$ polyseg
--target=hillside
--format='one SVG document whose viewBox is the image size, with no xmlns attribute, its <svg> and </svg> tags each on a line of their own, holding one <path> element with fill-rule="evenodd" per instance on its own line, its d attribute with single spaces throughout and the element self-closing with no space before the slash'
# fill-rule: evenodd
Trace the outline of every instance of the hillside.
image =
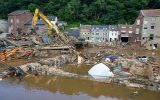
<svg viewBox="0 0 160 100">
<path fill-rule="evenodd" d="M 120 24 L 127 23 L 132 24 L 137 16 L 140 10 L 143 9 L 151 9 L 160 8 L 160 0 L 0 0 L 0 18 L 3 19 L 7 19 L 7 14 L 15 10 L 23 9 L 27 9 L 34 13 L 34 11 L 35 8 L 40 8 L 42 12 L 46 15 L 54 15 L 63 20 L 67 21 L 68 23 L 77 24 L 81 23 L 84 24 L 115 24 L 122 23 Z"/>
</svg>

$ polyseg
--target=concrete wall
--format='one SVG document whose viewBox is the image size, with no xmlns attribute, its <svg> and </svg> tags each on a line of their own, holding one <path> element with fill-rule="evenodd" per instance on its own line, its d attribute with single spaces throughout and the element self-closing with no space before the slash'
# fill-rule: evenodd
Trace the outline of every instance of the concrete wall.
<svg viewBox="0 0 160 100">
<path fill-rule="evenodd" d="M 117 31 L 109 31 L 108 38 L 107 36 L 108 39 L 107 40 L 111 42 L 113 41 L 117 41 L 118 40 L 119 32 Z"/>
<path fill-rule="evenodd" d="M 160 42 L 160 17 L 144 17 L 143 20 L 144 23 L 143 24 L 142 30 L 141 45 L 145 46 L 146 48 L 151 49 L 152 48 L 154 44 L 159 44 Z"/>
<path fill-rule="evenodd" d="M 4 33 L 8 33 L 8 22 L 4 20 L 0 20 L 0 32 Z"/>
<path fill-rule="evenodd" d="M 86 40 L 87 41 L 89 41 L 91 38 L 91 25 L 80 25 L 80 37 Z"/>
</svg>

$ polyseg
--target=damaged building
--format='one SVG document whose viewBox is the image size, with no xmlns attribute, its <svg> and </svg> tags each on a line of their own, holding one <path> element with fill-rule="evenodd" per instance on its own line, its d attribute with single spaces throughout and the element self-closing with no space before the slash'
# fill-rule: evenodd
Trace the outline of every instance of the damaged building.
<svg viewBox="0 0 160 100">
<path fill-rule="evenodd" d="M 118 24 L 119 30 L 119 41 L 122 42 L 126 42 L 127 43 L 128 41 L 129 43 L 132 37 L 133 29 L 133 25 L 126 25 L 128 24 L 124 25 L 120 24 L 119 26 Z"/>
<path fill-rule="evenodd" d="M 156 9 L 152 10 L 141 10 L 139 15 L 136 21 L 136 31 L 135 29 L 136 34 L 140 34 L 141 36 L 141 45 L 146 47 L 148 49 L 153 49 L 157 48 L 160 42 L 160 9 Z"/>
<path fill-rule="evenodd" d="M 33 17 L 32 13 L 28 10 L 17 10 L 13 12 L 12 11 L 9 15 L 8 13 L 8 19 L 9 29 L 9 33 L 12 33 L 14 35 L 18 34 L 22 34 L 25 33 L 24 28 L 25 30 L 25 25 L 24 27 L 25 22 L 32 19 Z"/>
</svg>

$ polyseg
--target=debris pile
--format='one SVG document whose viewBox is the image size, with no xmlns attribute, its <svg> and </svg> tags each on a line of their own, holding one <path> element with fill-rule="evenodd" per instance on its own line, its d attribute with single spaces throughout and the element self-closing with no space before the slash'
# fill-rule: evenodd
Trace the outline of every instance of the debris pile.
<svg viewBox="0 0 160 100">
<path fill-rule="evenodd" d="M 49 58 L 44 60 L 40 60 L 39 62 L 35 63 L 30 63 L 23 65 L 19 66 L 19 68 L 21 68 L 25 73 L 29 73 L 30 72 L 42 75 L 56 75 L 65 76 L 69 76 L 71 77 L 77 75 L 72 73 L 66 72 L 62 71 L 64 70 L 58 69 L 59 66 L 65 63 L 70 62 L 72 61 L 71 57 L 68 55 L 60 55 L 62 56 L 58 56 L 53 58 Z"/>
</svg>

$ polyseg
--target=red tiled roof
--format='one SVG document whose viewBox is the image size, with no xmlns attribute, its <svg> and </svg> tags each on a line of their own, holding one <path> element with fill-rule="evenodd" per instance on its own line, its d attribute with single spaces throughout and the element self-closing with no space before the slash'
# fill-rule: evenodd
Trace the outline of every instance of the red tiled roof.
<svg viewBox="0 0 160 100">
<path fill-rule="evenodd" d="M 160 9 L 151 9 L 149 10 L 141 10 L 142 15 L 146 17 L 159 16 L 160 16 Z"/>
</svg>

